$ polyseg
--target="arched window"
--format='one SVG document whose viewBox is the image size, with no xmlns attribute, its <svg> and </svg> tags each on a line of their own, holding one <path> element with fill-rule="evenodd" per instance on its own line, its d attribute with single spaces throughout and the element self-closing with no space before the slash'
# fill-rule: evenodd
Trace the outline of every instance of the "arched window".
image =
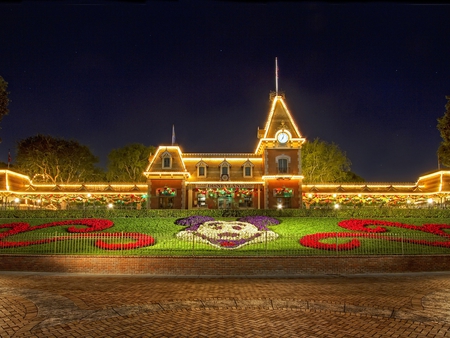
<svg viewBox="0 0 450 338">
<path fill-rule="evenodd" d="M 288 156 L 283 154 L 281 155 L 280 155 L 275 158 L 277 165 L 277 172 L 280 174 L 285 174 L 290 172 L 290 168 L 291 158 Z"/>
</svg>

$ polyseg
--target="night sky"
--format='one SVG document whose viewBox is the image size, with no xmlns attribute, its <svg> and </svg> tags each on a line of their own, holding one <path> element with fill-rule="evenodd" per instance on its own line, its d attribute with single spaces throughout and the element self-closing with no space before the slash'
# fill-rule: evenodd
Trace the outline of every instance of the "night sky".
<svg viewBox="0 0 450 338">
<path fill-rule="evenodd" d="M 279 90 L 286 93 L 286 102 L 304 137 L 311 141 L 317 138 L 338 144 L 352 162 L 352 171 L 370 182 L 415 182 L 419 176 L 438 168 L 436 152 L 441 139 L 435 124 L 445 111 L 446 95 L 450 95 L 450 6 L 394 3 L 304 3 L 194 1 L 156 2 L 73 1 L 69 2 L 13 2 L 0 4 L 0 74 L 9 84 L 10 112 L 1 123 L 0 161 L 6 162 L 9 148 L 14 159 L 17 141 L 40 133 L 77 140 L 88 146 L 106 169 L 107 155 L 112 149 L 135 143 L 157 146 L 171 143 L 172 125 L 175 125 L 176 141 L 184 152 L 253 152 L 257 143 L 256 128 L 263 127 L 270 107 L 269 92 L 275 90 L 275 56 L 279 66 Z"/>
</svg>

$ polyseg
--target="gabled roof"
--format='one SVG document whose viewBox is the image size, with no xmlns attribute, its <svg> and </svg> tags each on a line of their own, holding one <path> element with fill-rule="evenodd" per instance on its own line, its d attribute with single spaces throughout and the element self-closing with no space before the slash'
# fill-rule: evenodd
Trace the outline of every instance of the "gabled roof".
<svg viewBox="0 0 450 338">
<path fill-rule="evenodd" d="M 0 170 L 0 191 L 5 192 L 17 190 L 21 190 L 26 188 L 32 183 L 28 176 L 20 174 L 10 170 Z"/>
<path fill-rule="evenodd" d="M 249 159 L 243 163 L 242 166 L 242 167 L 247 166 L 254 167 L 254 165 Z"/>
<path fill-rule="evenodd" d="M 420 176 L 417 185 L 424 185 L 427 190 L 430 189 L 434 190 L 438 192 L 450 192 L 450 170 L 443 170 L 439 169 L 430 173 Z"/>
<path fill-rule="evenodd" d="M 273 96 L 273 101 L 264 130 L 264 134 L 263 138 L 274 138 L 278 130 L 282 128 L 286 130 L 290 133 L 292 138 L 302 138 L 301 134 L 281 95 Z"/>
<path fill-rule="evenodd" d="M 229 162 L 225 159 L 219 164 L 219 167 L 226 166 L 231 167 L 231 163 Z"/>
<path fill-rule="evenodd" d="M 290 141 L 295 148 L 300 148 L 305 141 L 301 134 L 297 125 L 288 109 L 284 99 L 284 95 L 280 95 L 272 93 L 271 97 L 272 103 L 264 129 L 258 129 L 258 137 L 260 139 L 255 151 L 255 154 L 259 154 L 263 151 L 264 147 L 270 146 L 274 144 L 276 140 L 276 135 L 281 129 L 290 135 Z"/>
<path fill-rule="evenodd" d="M 184 163 L 181 150 L 179 146 L 159 146 L 154 155 L 149 159 L 149 165 L 144 173 L 147 177 L 150 176 L 166 176 L 168 175 L 172 177 L 175 176 L 189 176 Z M 172 163 L 170 168 L 162 168 L 162 159 L 167 156 L 171 157 Z"/>
<path fill-rule="evenodd" d="M 204 166 L 208 167 L 208 165 L 205 161 L 201 160 L 194 166 L 197 167 Z"/>
</svg>

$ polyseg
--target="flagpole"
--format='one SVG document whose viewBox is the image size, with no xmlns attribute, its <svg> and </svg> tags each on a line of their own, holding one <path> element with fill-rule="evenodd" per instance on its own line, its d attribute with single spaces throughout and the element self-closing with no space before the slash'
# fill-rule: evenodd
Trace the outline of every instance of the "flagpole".
<svg viewBox="0 0 450 338">
<path fill-rule="evenodd" d="M 275 59 L 275 76 L 276 92 L 276 96 L 278 96 L 278 72 L 277 57 Z"/>
<path fill-rule="evenodd" d="M 173 124 L 172 133 L 172 146 L 174 146 L 175 142 L 175 129 Z"/>
</svg>

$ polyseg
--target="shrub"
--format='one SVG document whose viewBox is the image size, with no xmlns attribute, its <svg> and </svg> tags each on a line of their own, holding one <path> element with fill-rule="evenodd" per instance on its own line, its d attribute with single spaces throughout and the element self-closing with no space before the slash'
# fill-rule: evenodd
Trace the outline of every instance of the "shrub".
<svg viewBox="0 0 450 338">
<path fill-rule="evenodd" d="M 283 217 L 317 217 L 340 218 L 450 218 L 450 209 L 428 208 L 416 208 L 406 209 L 385 207 L 379 208 L 366 207 L 358 208 L 343 208 L 336 210 L 331 208 L 317 209 L 285 209 L 281 210 L 269 209 L 268 210 L 258 209 L 227 210 L 217 209 L 187 209 L 183 210 L 175 209 L 144 209 L 140 210 L 128 209 L 105 209 L 75 210 L 0 210 L 0 218 L 12 219 L 43 218 L 51 219 L 52 218 L 62 219 L 79 218 L 157 218 L 164 217 L 183 218 L 191 216 L 208 216 L 216 219 L 221 217 L 240 218 L 252 216 Z"/>
</svg>

